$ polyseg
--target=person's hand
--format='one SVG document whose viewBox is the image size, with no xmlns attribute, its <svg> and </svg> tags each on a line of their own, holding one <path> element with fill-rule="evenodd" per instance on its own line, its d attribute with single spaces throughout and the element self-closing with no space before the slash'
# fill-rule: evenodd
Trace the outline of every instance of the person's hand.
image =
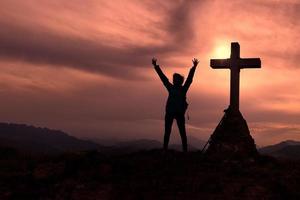
<svg viewBox="0 0 300 200">
<path fill-rule="evenodd" d="M 195 58 L 191 61 L 193 62 L 193 66 L 196 67 L 197 67 L 197 66 L 199 62 L 199 60 Z"/>
<path fill-rule="evenodd" d="M 152 58 L 152 64 L 153 66 L 157 66 L 157 60 L 154 56 L 154 58 Z"/>
</svg>

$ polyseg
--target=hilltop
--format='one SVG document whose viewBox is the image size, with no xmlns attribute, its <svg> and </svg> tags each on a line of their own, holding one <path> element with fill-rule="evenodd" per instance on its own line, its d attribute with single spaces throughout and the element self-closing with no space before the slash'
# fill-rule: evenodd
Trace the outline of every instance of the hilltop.
<svg viewBox="0 0 300 200">
<path fill-rule="evenodd" d="M 149 150 L 115 156 L 107 156 L 95 151 L 82 152 L 65 154 L 59 156 L 41 157 L 27 157 L 21 156 L 16 153 L 11 153 L 9 157 L 0 157 L 0 199 L 82 199 L 86 200 L 93 199 L 284 199 L 300 199 L 300 193 L 300 162 L 284 162 L 268 157 L 261 157 L 256 160 L 226 160 L 220 161 L 209 158 L 197 152 L 184 154 L 176 151 L 164 152 L 160 150 Z"/>
<path fill-rule="evenodd" d="M 100 199 L 300 199 L 300 161 L 282 160 L 267 156 L 259 156 L 254 159 L 230 160 L 225 158 L 221 160 L 203 154 L 199 151 L 184 153 L 175 150 L 171 150 L 167 152 L 160 150 L 161 143 L 154 140 L 137 140 L 120 143 L 116 146 L 107 147 L 93 142 L 78 139 L 60 131 L 23 125 L 0 123 L 0 199 L 81 199 L 87 200 Z M 260 151 L 268 154 L 284 150 L 288 148 L 298 148 L 298 143 L 289 141 L 263 148 Z M 14 141 L 8 144 L 4 141 Z"/>
</svg>

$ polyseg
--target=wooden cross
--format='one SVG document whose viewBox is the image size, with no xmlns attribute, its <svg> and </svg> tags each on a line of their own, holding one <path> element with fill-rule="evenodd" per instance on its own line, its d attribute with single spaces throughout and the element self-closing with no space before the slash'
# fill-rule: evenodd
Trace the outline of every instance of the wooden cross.
<svg viewBox="0 0 300 200">
<path fill-rule="evenodd" d="M 261 60 L 258 58 L 240 58 L 240 47 L 239 43 L 235 42 L 231 42 L 231 53 L 230 58 L 226 59 L 211 59 L 210 62 L 210 66 L 214 69 L 230 69 L 231 73 L 230 86 L 230 104 L 229 108 L 234 112 L 239 111 L 239 85 L 240 73 L 240 69 L 247 68 L 260 68 L 261 66 Z"/>
</svg>

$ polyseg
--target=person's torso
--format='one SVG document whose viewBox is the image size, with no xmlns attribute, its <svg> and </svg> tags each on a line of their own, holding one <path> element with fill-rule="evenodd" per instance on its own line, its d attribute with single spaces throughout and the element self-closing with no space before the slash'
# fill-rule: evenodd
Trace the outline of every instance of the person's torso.
<svg viewBox="0 0 300 200">
<path fill-rule="evenodd" d="M 186 92 L 182 86 L 181 87 L 177 87 L 173 86 L 168 90 L 169 94 L 166 107 L 166 111 L 169 112 L 180 113 L 184 113 L 187 107 L 186 96 Z"/>
</svg>

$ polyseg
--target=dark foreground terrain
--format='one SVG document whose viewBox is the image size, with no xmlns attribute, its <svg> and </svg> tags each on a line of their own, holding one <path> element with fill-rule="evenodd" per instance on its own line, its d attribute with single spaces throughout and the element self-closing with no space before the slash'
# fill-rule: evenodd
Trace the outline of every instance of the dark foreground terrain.
<svg viewBox="0 0 300 200">
<path fill-rule="evenodd" d="M 152 150 L 114 156 L 107 156 L 95 151 L 65 154 L 53 156 L 25 156 L 9 148 L 1 148 L 0 153 L 0 199 L 81 199 L 85 200 L 94 199 L 300 199 L 300 162 L 294 161 L 278 161 L 270 157 L 261 157 L 256 162 L 252 160 L 236 161 L 217 161 L 195 152 L 186 154 L 172 151 L 166 153 L 159 150 Z"/>
</svg>

